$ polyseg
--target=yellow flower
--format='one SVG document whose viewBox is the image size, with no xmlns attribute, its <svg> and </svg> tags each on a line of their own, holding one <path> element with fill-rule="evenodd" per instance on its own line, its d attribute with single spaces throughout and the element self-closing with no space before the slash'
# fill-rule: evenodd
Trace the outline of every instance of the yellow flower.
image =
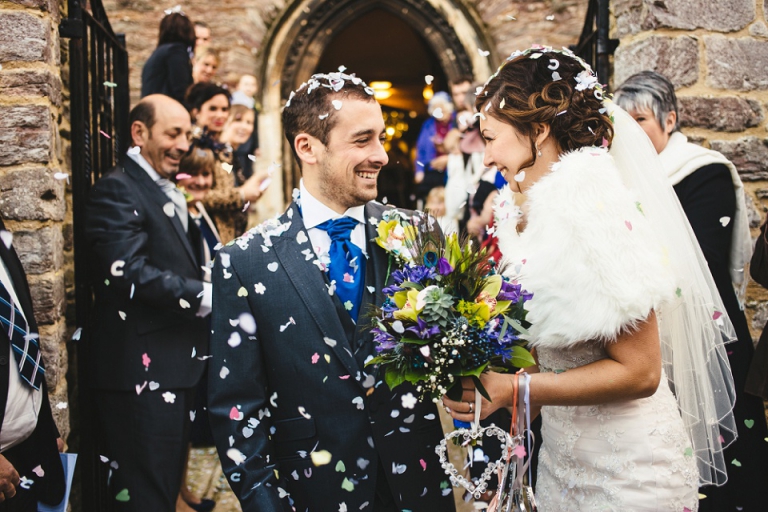
<svg viewBox="0 0 768 512">
<path fill-rule="evenodd" d="M 393 297 L 394 300 L 399 309 L 393 313 L 394 318 L 401 320 L 410 320 L 417 323 L 417 316 L 420 311 L 416 307 L 418 300 L 418 290 L 412 289 L 408 289 L 395 293 Z"/>
</svg>

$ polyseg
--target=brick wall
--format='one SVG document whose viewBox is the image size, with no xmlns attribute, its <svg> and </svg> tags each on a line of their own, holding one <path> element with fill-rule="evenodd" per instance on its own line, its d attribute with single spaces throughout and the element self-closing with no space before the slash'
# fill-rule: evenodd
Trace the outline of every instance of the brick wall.
<svg viewBox="0 0 768 512">
<path fill-rule="evenodd" d="M 666 0 L 659 2 L 648 0 L 616 0 L 611 4 L 615 18 L 614 37 L 618 37 L 621 43 L 615 54 L 614 84 L 618 85 L 633 73 L 649 68 L 665 75 L 675 84 L 680 104 L 680 119 L 682 130 L 692 140 L 721 152 L 735 164 L 745 185 L 752 232 L 755 237 L 768 211 L 768 146 L 766 112 L 768 97 L 768 27 L 766 23 L 766 4 L 761 0 Z M 768 318 L 768 291 L 751 281 L 748 290 L 747 315 L 753 336 L 756 340 Z"/>
<path fill-rule="evenodd" d="M 66 307 L 67 273 L 71 274 L 70 258 L 65 255 L 65 225 L 71 225 L 71 211 L 65 176 L 70 172 L 64 156 L 66 142 L 60 137 L 60 129 L 66 130 L 63 105 L 58 26 L 61 16 L 58 0 L 0 0 L 0 134 L 0 213 L 8 230 L 14 233 L 13 244 L 28 275 L 43 352 L 47 365 L 46 376 L 56 421 L 65 440 L 69 430 L 69 419 L 67 391 Z"/>
</svg>

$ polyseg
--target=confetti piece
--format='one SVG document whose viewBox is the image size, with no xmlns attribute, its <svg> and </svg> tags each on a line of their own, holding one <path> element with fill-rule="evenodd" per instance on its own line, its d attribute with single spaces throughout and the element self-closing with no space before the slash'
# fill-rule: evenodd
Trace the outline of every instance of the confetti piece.
<svg viewBox="0 0 768 512">
<path fill-rule="evenodd" d="M 317 363 L 319 359 L 319 355 L 318 353 L 314 353 L 311 358 L 312 364 L 316 364 Z"/>
<path fill-rule="evenodd" d="M 10 232 L 5 230 L 1 230 L 3 231 L 0 231 L 0 239 L 6 247 L 8 249 L 10 249 L 12 244 L 13 236 L 14 235 Z"/>
<path fill-rule="evenodd" d="M 518 182 L 519 183 L 525 180 L 525 175 L 526 177 L 525 171 L 520 171 L 514 175 L 514 181 Z"/>
<path fill-rule="evenodd" d="M 405 464 L 398 464 L 394 462 L 392 464 L 392 473 L 396 475 L 398 474 L 402 474 L 406 471 L 407 467 Z"/>
<path fill-rule="evenodd" d="M 526 455 L 527 451 L 526 453 L 525 447 L 521 444 L 519 445 L 518 445 L 512 450 L 512 454 L 516 456 L 520 459 L 523 459 Z"/>
<path fill-rule="evenodd" d="M 239 421 L 243 419 L 244 415 L 242 411 L 240 411 L 237 407 L 233 406 L 230 411 L 229 416 L 230 419 L 235 421 Z"/>
<path fill-rule="evenodd" d="M 162 397 L 166 403 L 170 403 L 171 404 L 175 403 L 176 395 L 169 391 L 164 393 L 163 393 Z"/>
<path fill-rule="evenodd" d="M 311 419 L 311 415 L 310 414 L 306 412 L 305 408 L 303 406 L 299 406 L 298 408 L 298 412 L 305 418 L 307 419 Z"/>
<path fill-rule="evenodd" d="M 272 262 L 267 265 L 267 269 L 271 272 L 276 272 L 279 266 L 277 262 Z"/>
<path fill-rule="evenodd" d="M 742 466 L 741 462 L 736 459 L 733 459 L 731 462 L 731 464 L 737 467 L 741 467 Z"/>
<path fill-rule="evenodd" d="M 341 488 L 346 491 L 350 492 L 354 491 L 354 485 L 349 479 L 345 477 L 341 485 Z"/>
<path fill-rule="evenodd" d="M 226 366 L 223 366 L 220 371 L 219 376 L 222 379 L 224 379 L 229 375 L 230 371 Z"/>
<path fill-rule="evenodd" d="M 425 83 L 428 85 L 432 84 L 434 77 L 431 75 L 427 75 L 423 78 L 425 78 Z"/>
<path fill-rule="evenodd" d="M 68 403 L 66 402 L 60 402 L 56 404 L 56 408 L 60 410 L 63 410 L 68 408 Z"/>
<path fill-rule="evenodd" d="M 715 311 L 713 314 L 713 320 L 718 320 L 722 315 L 722 313 L 718 311 Z"/>
<path fill-rule="evenodd" d="M 229 458 L 238 465 L 243 464 L 246 460 L 245 455 L 240 451 L 234 448 L 229 448 L 226 453 L 228 458 Z"/>
<path fill-rule="evenodd" d="M 233 169 L 233 165 L 229 163 L 225 162 L 221 162 L 221 166 L 227 173 L 231 173 Z"/>
<path fill-rule="evenodd" d="M 555 70 L 552 74 L 552 80 L 554 81 L 558 81 L 562 79 L 561 75 L 556 71 Z"/>
<path fill-rule="evenodd" d="M 69 174 L 62 172 L 56 172 L 58 173 L 54 173 L 53 177 L 57 180 L 67 180 L 67 182 L 69 178 Z"/>
<path fill-rule="evenodd" d="M 148 353 L 144 353 L 143 355 L 142 353 L 142 363 L 148 370 L 149 365 L 151 362 L 151 360 L 147 354 Z"/>
<path fill-rule="evenodd" d="M 298 244 L 302 244 L 308 241 L 308 237 L 304 231 L 300 231 L 297 235 L 296 237 L 296 241 Z"/>
<path fill-rule="evenodd" d="M 342 473 L 346 471 L 346 468 L 344 462 L 341 460 L 339 460 L 336 465 L 335 470 L 337 472 L 342 472 Z"/>
<path fill-rule="evenodd" d="M 337 111 L 341 109 L 342 105 L 342 102 L 339 100 L 333 100 L 332 103 L 333 106 Z"/>
<path fill-rule="evenodd" d="M 323 114 L 318 116 L 320 120 L 324 120 L 329 117 L 329 114 L 325 113 L 327 114 Z"/>
<path fill-rule="evenodd" d="M 105 81 L 104 80 L 103 85 L 110 88 L 116 88 L 118 84 L 110 81 Z"/>
<path fill-rule="evenodd" d="M 399 334 L 403 334 L 405 329 L 401 321 L 398 320 L 394 322 L 393 321 L 392 326 L 393 330 Z"/>
<path fill-rule="evenodd" d="M 183 309 L 189 309 L 191 306 L 189 302 L 182 298 L 180 298 L 179 301 L 180 307 Z"/>
<path fill-rule="evenodd" d="M 625 226 L 626 226 L 628 230 L 632 231 L 632 225 L 630 221 L 626 220 L 625 222 Z"/>
<path fill-rule="evenodd" d="M 506 17 L 508 20 L 515 21 L 518 19 L 513 16 L 509 15 L 506 16 Z"/>
<path fill-rule="evenodd" d="M 330 357 L 328 354 L 324 354 L 324 358 L 326 362 L 326 363 L 330 363 L 331 358 Z"/>
<path fill-rule="evenodd" d="M 723 227 L 726 227 L 730 222 L 731 218 L 727 216 L 726 216 L 719 218 L 719 221 Z"/>
<path fill-rule="evenodd" d="M 164 213 L 169 217 L 173 217 L 175 214 L 175 207 L 173 203 L 171 202 L 167 202 L 169 203 L 164 204 L 162 208 Z"/>
<path fill-rule="evenodd" d="M 126 263 L 122 260 L 115 260 L 117 261 L 113 262 L 110 268 L 110 272 L 113 276 L 118 277 L 123 276 L 124 274 L 123 270 L 122 270 L 125 264 Z"/>
<path fill-rule="evenodd" d="M 109 139 L 111 139 L 111 136 L 102 130 L 99 130 L 100 134 L 106 138 Z"/>
<path fill-rule="evenodd" d="M 263 295 L 265 292 L 266 288 L 261 282 L 254 284 L 254 290 L 256 294 Z"/>
<path fill-rule="evenodd" d="M 478 52 L 482 57 L 486 57 L 490 55 L 490 51 L 486 51 L 478 48 Z"/>
<path fill-rule="evenodd" d="M 425 460 L 424 459 L 420 459 L 419 461 L 421 466 L 424 471 L 426 470 L 427 464 Z"/>
<path fill-rule="evenodd" d="M 310 456 L 312 461 L 315 466 L 321 466 L 326 465 L 330 463 L 332 459 L 331 453 L 325 450 L 321 450 L 310 453 Z"/>
<path fill-rule="evenodd" d="M 133 156 L 140 154 L 141 150 L 141 148 L 137 146 L 133 146 L 135 147 L 128 148 L 130 149 L 126 152 L 130 155 L 135 155 Z"/>
<path fill-rule="evenodd" d="M 752 419 L 745 419 L 744 422 L 745 426 L 750 429 L 754 427 L 755 421 Z"/>
<path fill-rule="evenodd" d="M 548 21 L 554 21 L 555 17 L 554 15 L 549 15 L 544 18 Z"/>
<path fill-rule="evenodd" d="M 240 297 L 246 297 L 248 294 L 247 289 L 244 287 L 240 287 L 237 293 L 237 296 Z"/>
<path fill-rule="evenodd" d="M 130 497 L 129 492 L 127 488 L 124 488 L 126 489 L 122 489 L 116 496 L 115 499 L 118 501 L 122 502 L 126 502 L 130 501 Z"/>
<path fill-rule="evenodd" d="M 32 469 L 32 472 L 37 476 L 42 478 L 45 474 L 45 472 L 39 464 L 38 466 Z"/>
<path fill-rule="evenodd" d="M 352 401 L 353 404 L 355 404 L 357 409 L 362 410 L 364 409 L 364 403 L 363 398 L 358 396 L 359 397 L 355 397 Z"/>
<path fill-rule="evenodd" d="M 150 391 L 156 391 L 158 388 L 159 390 L 159 383 L 154 381 L 150 381 L 148 384 Z"/>
<path fill-rule="evenodd" d="M 242 340 L 242 339 L 239 333 L 235 331 L 231 333 L 227 342 L 230 347 L 235 348 L 241 344 Z"/>
<path fill-rule="evenodd" d="M 136 394 L 139 395 L 140 395 L 142 391 L 143 391 L 147 384 L 146 380 L 142 385 L 136 384 L 135 386 Z"/>
<path fill-rule="evenodd" d="M 250 313 L 244 312 L 239 317 L 239 324 L 242 330 L 249 334 L 254 334 L 256 331 L 256 322 L 254 318 Z"/>
<path fill-rule="evenodd" d="M 688 457 L 694 456 L 693 455 L 693 451 L 691 447 L 687 447 L 684 451 L 684 455 Z"/>
<path fill-rule="evenodd" d="M 324 337 L 324 341 L 327 345 L 331 347 L 335 347 L 337 345 L 337 341 L 327 337 Z"/>
<path fill-rule="evenodd" d="M 413 394 L 409 392 L 401 397 L 401 403 L 403 408 L 409 409 L 413 409 L 417 402 L 417 398 Z"/>
</svg>

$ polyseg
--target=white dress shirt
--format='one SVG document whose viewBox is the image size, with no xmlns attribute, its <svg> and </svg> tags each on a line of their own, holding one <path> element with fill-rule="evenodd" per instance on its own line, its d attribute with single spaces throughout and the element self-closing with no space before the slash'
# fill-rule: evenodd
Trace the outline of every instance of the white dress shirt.
<svg viewBox="0 0 768 512">
<path fill-rule="evenodd" d="M 14 352 L 11 346 L 8 355 L 9 378 L 7 399 L 2 427 L 0 427 L 0 453 L 22 442 L 30 436 L 35 429 L 42 401 L 42 389 L 36 390 L 24 382 L 20 375 Z M 0 258 L 0 280 L 8 291 L 13 301 L 24 317 L 24 312 L 19 304 L 17 295 L 5 263 Z"/>
<path fill-rule="evenodd" d="M 200 306 L 196 315 L 199 317 L 204 317 L 210 313 L 212 308 L 212 283 L 203 281 L 203 295 Z M 159 174 L 140 153 L 134 154 L 128 151 L 128 156 L 138 164 L 149 176 L 155 183 L 162 178 Z M 188 218 L 184 220 L 188 222 Z M 163 189 L 158 185 L 159 188 Z"/>
<path fill-rule="evenodd" d="M 351 242 L 360 248 L 367 257 L 365 226 L 365 218 L 364 205 L 349 208 L 342 216 L 318 200 L 309 193 L 301 179 L 300 184 L 300 202 L 303 222 L 308 234 L 316 255 L 322 260 L 324 255 L 328 254 L 331 243 L 330 237 L 326 231 L 316 227 L 326 221 L 348 216 L 358 221 L 357 226 L 351 231 Z"/>
</svg>

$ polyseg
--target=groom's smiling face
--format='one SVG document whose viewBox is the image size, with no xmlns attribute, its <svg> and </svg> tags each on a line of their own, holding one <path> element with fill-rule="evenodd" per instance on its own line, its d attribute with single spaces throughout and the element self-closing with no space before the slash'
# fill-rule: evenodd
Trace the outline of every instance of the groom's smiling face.
<svg viewBox="0 0 768 512">
<path fill-rule="evenodd" d="M 384 122 L 380 105 L 374 100 L 367 101 L 359 99 L 346 98 L 342 101 L 341 108 L 335 112 L 336 122 L 329 134 L 327 144 L 318 149 L 316 173 L 311 177 L 305 174 L 305 180 L 314 181 L 322 202 L 341 214 L 351 207 L 362 205 L 377 197 L 377 180 L 379 172 L 389 160 L 383 145 L 386 138 Z"/>
</svg>

